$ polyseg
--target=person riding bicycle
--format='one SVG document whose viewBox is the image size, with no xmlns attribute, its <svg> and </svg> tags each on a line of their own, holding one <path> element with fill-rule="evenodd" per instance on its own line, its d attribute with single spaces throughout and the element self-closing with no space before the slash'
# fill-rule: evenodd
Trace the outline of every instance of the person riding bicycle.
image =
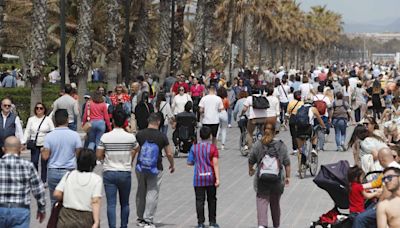
<svg viewBox="0 0 400 228">
<path fill-rule="evenodd" d="M 315 120 L 316 120 L 322 128 L 324 130 L 326 126 L 322 119 L 320 114 L 317 108 L 313 106 L 313 95 L 309 95 L 304 99 L 304 104 L 297 110 L 296 119 L 296 136 L 299 153 L 303 155 L 303 146 L 305 142 L 308 138 L 311 138 L 312 149 L 311 153 L 317 155 L 316 147 L 317 143 L 317 135 L 313 134 L 314 128 L 313 128 Z"/>
<path fill-rule="evenodd" d="M 313 104 L 316 108 L 318 111 L 324 123 L 324 126 L 326 126 L 328 131 L 330 130 L 328 128 L 330 123 L 329 121 L 331 118 L 332 114 L 330 108 L 332 107 L 332 103 L 328 97 L 324 95 L 324 87 L 323 85 L 319 85 L 317 89 L 318 93 L 313 97 Z M 323 151 L 324 149 L 325 137 L 325 133 L 318 138 L 318 143 L 317 147 L 318 151 Z M 319 123 L 315 123 L 314 126 L 316 127 Z"/>
<path fill-rule="evenodd" d="M 252 90 L 253 94 L 250 96 L 248 96 L 244 102 L 244 106 L 241 115 L 243 115 L 249 110 L 247 117 L 248 117 L 247 128 L 247 147 L 245 148 L 251 148 L 253 141 L 253 133 L 255 129 L 258 124 L 264 125 L 267 119 L 268 114 L 267 110 L 269 107 L 269 103 L 265 95 L 263 95 L 262 90 L 258 89 L 256 89 Z"/>
</svg>

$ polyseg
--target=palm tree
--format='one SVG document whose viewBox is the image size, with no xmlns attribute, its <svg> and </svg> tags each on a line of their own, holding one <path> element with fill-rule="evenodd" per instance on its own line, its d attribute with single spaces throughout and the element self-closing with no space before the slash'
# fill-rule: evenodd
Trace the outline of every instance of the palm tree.
<svg viewBox="0 0 400 228">
<path fill-rule="evenodd" d="M 121 19 L 120 10 L 120 5 L 118 0 L 107 0 L 107 28 L 106 43 L 107 49 L 106 60 L 107 68 L 106 66 L 107 74 L 107 90 L 112 90 L 115 88 L 118 75 L 118 71 L 120 47 L 121 43 L 119 37 L 119 31 Z"/>
<path fill-rule="evenodd" d="M 184 29 L 184 13 L 186 4 L 186 0 L 177 0 L 176 4 L 177 8 L 175 14 L 174 35 L 175 42 L 174 43 L 174 56 L 172 57 L 174 69 L 170 70 L 176 72 L 182 68 L 181 64 L 183 52 L 182 45 L 184 41 L 185 36 Z"/>
<path fill-rule="evenodd" d="M 5 32 L 4 17 L 5 13 L 6 1 L 0 1 L 0 56 L 1 58 L 1 54 L 2 56 L 5 40 Z"/>
<path fill-rule="evenodd" d="M 47 0 L 37 0 L 33 1 L 32 20 L 32 35 L 31 44 L 32 48 L 30 70 L 30 79 L 32 87 L 31 94 L 31 102 L 30 107 L 34 107 L 37 102 L 42 101 L 42 93 L 43 69 L 45 65 L 46 58 L 47 38 Z"/>
<path fill-rule="evenodd" d="M 162 84 L 164 80 L 168 71 L 169 66 L 168 63 L 169 63 L 168 59 L 170 47 L 170 31 L 171 25 L 170 21 L 171 15 L 171 0 L 160 0 L 159 7 L 159 29 L 158 50 L 156 64 L 156 68 L 160 75 L 160 81 Z"/>
<path fill-rule="evenodd" d="M 93 0 L 81 0 L 79 6 L 79 18 L 76 49 L 76 56 L 72 67 L 74 76 L 78 78 L 78 87 L 79 103 L 83 105 L 84 99 L 84 94 L 87 88 L 88 72 L 91 66 L 92 62 L 92 39 L 93 35 L 92 18 L 92 12 Z"/>
<path fill-rule="evenodd" d="M 135 23 L 131 32 L 130 37 L 131 45 L 130 49 L 131 65 L 132 72 L 129 78 L 124 80 L 128 84 L 132 79 L 140 74 L 144 74 L 144 68 L 149 47 L 149 36 L 148 32 L 149 28 L 149 17 L 148 12 L 149 2 L 146 0 L 136 0 L 136 3 L 132 4 L 135 7 L 134 10 L 137 10 Z"/>
</svg>

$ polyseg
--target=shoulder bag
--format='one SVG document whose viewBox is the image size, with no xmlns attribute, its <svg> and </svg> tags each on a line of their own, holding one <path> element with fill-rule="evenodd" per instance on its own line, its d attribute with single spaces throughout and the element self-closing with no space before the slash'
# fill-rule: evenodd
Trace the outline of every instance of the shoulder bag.
<svg viewBox="0 0 400 228">
<path fill-rule="evenodd" d="M 27 145 L 27 149 L 28 149 L 32 150 L 35 149 L 38 136 L 40 128 L 46 117 L 45 115 L 44 117 L 40 123 L 38 128 L 37 131 L 36 135 L 34 140 L 28 140 Z"/>
<path fill-rule="evenodd" d="M 87 120 L 85 124 L 83 125 L 82 130 L 87 133 L 89 132 L 92 126 L 90 120 L 90 101 L 88 101 L 87 110 Z"/>
</svg>

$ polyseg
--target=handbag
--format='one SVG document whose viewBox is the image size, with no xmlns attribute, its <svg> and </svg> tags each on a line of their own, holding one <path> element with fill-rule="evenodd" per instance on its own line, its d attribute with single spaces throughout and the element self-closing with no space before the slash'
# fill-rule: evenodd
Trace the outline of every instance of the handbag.
<svg viewBox="0 0 400 228">
<path fill-rule="evenodd" d="M 40 128 L 46 117 L 45 115 L 44 117 L 40 123 L 38 128 L 37 131 L 36 135 L 34 140 L 28 140 L 27 143 L 27 149 L 33 150 L 34 149 L 35 149 L 38 136 Z"/>
<path fill-rule="evenodd" d="M 270 107 L 268 99 L 264 96 L 252 96 L 253 101 L 252 102 L 253 109 L 268 109 Z"/>
<path fill-rule="evenodd" d="M 90 101 L 88 101 L 87 114 L 87 119 L 86 123 L 82 126 L 82 130 L 87 133 L 89 132 L 92 126 L 90 120 Z"/>
<path fill-rule="evenodd" d="M 50 216 L 48 221 L 47 228 L 56 228 L 57 226 L 58 221 L 60 212 L 63 207 L 63 205 L 62 201 L 58 201 L 53 205 Z M 66 182 L 71 172 L 68 172 L 65 182 Z"/>
</svg>

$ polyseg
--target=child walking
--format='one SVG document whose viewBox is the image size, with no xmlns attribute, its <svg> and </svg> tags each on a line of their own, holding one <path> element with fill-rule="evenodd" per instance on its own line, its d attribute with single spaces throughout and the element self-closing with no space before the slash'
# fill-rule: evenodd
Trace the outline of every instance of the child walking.
<svg viewBox="0 0 400 228">
<path fill-rule="evenodd" d="M 216 205 L 217 201 L 216 196 L 216 191 L 219 185 L 219 175 L 218 158 L 219 156 L 217 147 L 211 143 L 211 129 L 208 127 L 202 127 L 200 130 L 200 135 L 201 141 L 195 144 L 191 147 L 187 161 L 187 165 L 194 166 L 194 171 L 193 184 L 195 192 L 196 202 L 196 209 L 198 221 L 198 228 L 204 228 L 205 219 L 204 212 L 205 200 L 207 196 L 209 215 L 210 228 L 219 228 L 219 226 L 216 222 Z"/>
</svg>

